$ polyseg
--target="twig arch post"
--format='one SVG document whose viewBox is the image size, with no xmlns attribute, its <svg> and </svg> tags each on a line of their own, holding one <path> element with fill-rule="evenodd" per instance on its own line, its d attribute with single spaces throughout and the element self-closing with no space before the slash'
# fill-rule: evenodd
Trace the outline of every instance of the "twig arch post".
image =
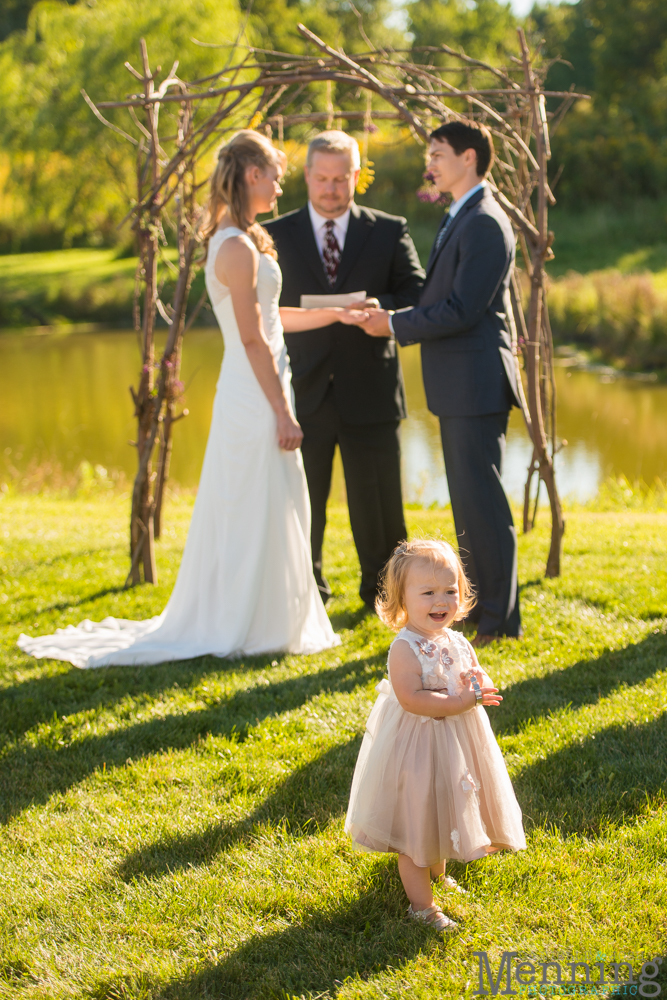
<svg viewBox="0 0 667 1000">
<path fill-rule="evenodd" d="M 513 223 L 530 288 L 527 316 L 523 308 L 521 284 L 515 273 L 507 303 L 525 422 L 534 447 L 525 489 L 524 531 L 532 529 L 531 486 L 535 476 L 546 485 L 551 509 L 551 541 L 545 574 L 558 576 L 564 523 L 555 479 L 554 458 L 560 444 L 556 436 L 553 358 L 544 263 L 551 255 L 552 234 L 548 231 L 548 205 L 555 201 L 548 182 L 547 165 L 550 154 L 549 120 L 559 121 L 574 100 L 588 95 L 543 90 L 544 71 L 536 68 L 522 30 L 518 32 L 520 57 L 508 68 L 491 66 L 444 45 L 403 51 L 372 49 L 353 56 L 332 48 L 302 24 L 298 31 L 316 49 L 315 55 L 293 55 L 232 45 L 225 67 L 209 78 L 188 83 L 177 77 L 177 63 L 158 87 L 142 40 L 142 73 L 125 63 L 143 90 L 125 100 L 94 103 L 83 95 L 98 118 L 136 146 L 136 198 L 129 213 L 139 246 L 135 327 L 141 331 L 142 371 L 137 391 L 132 390 L 137 421 L 138 468 L 132 495 L 130 583 L 157 581 L 153 540 L 159 535 L 162 503 L 168 475 L 173 423 L 188 412 L 175 413 L 183 335 L 204 303 L 204 294 L 186 321 L 189 292 L 201 242 L 199 197 L 202 185 L 195 181 L 197 167 L 224 136 L 242 127 L 278 129 L 280 141 L 290 125 L 340 120 L 368 122 L 369 118 L 398 120 L 423 144 L 436 123 L 451 119 L 483 121 L 494 136 L 498 155 L 490 182 L 494 195 Z M 335 111 L 332 96 L 333 85 L 357 96 L 358 110 Z M 155 322 L 158 312 L 168 324 L 167 342 L 159 364 L 155 360 Z M 103 111 L 124 108 L 132 120 L 133 136 L 105 118 Z M 167 225 L 176 233 L 178 264 L 162 253 Z M 174 284 L 170 304 L 165 303 L 160 267 L 173 270 Z M 324 110 L 312 111 L 313 85 L 327 84 Z M 381 101 L 387 108 L 371 109 L 370 98 L 359 98 L 362 91 Z M 546 97 L 561 99 L 556 112 L 547 112 Z M 160 137 L 160 113 L 169 123 L 169 136 Z M 460 75 L 462 87 L 450 81 Z M 523 378 L 518 360 L 524 360 Z"/>
</svg>

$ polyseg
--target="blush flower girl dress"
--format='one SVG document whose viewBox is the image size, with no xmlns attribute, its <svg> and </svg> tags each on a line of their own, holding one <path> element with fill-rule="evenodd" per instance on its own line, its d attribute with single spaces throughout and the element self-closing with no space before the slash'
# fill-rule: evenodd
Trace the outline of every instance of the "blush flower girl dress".
<svg viewBox="0 0 667 1000">
<path fill-rule="evenodd" d="M 419 867 L 431 867 L 448 858 L 469 862 L 503 848 L 516 851 L 526 847 L 521 813 L 500 751 L 484 708 L 479 705 L 459 715 L 438 719 L 412 714 L 402 709 L 393 690 L 390 675 L 377 685 L 379 695 L 371 712 L 354 773 L 345 827 L 357 849 L 405 854 Z M 420 663 L 423 689 L 460 694 L 463 684 L 460 674 L 478 665 L 471 645 L 461 633 L 445 628 L 442 637 L 427 639 L 404 627 L 393 642 L 407 642 Z"/>
</svg>

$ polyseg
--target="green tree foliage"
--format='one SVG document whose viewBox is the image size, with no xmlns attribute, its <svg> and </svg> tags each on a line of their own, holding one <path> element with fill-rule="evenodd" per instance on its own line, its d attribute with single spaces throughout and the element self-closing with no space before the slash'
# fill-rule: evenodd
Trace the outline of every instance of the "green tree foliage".
<svg viewBox="0 0 667 1000">
<path fill-rule="evenodd" d="M 0 0 L 0 41 L 4 40 L 8 35 L 17 30 L 23 30 L 27 27 L 28 19 L 31 10 L 35 4 L 36 0 Z"/>
<path fill-rule="evenodd" d="M 359 19 L 351 4 L 337 0 L 258 0 L 249 7 L 234 0 L 111 0 L 68 5 L 57 0 L 41 0 L 31 8 L 27 0 L 0 0 L 0 15 L 10 27 L 23 21 L 26 29 L 13 31 L 0 45 L 0 185 L 5 186 L 0 227 L 0 251 L 117 242 L 116 224 L 126 213 L 133 180 L 132 149 L 97 121 L 81 97 L 82 88 L 95 100 L 121 98 L 137 86 L 122 64 L 127 60 L 138 66 L 140 36 L 147 40 L 152 65 L 160 64 L 166 72 L 176 57 L 180 59 L 179 74 L 185 79 L 201 78 L 219 69 L 226 55 L 224 49 L 206 46 L 232 43 L 246 19 L 246 39 L 261 48 L 300 52 L 306 44 L 295 28 L 302 20 L 331 44 L 357 50 L 368 47 L 359 30 Z M 371 38 L 381 44 L 401 43 L 402 35 L 384 26 L 393 5 L 387 0 L 358 0 L 356 7 Z M 328 101 L 324 84 L 314 94 L 313 107 L 324 109 Z M 333 100 L 345 106 L 351 101 L 359 105 L 353 94 L 332 92 Z"/>
<path fill-rule="evenodd" d="M 386 22 L 396 5 L 388 0 L 358 0 L 353 4 L 343 0 L 252 0 L 248 34 L 254 44 L 262 48 L 291 53 L 300 53 L 313 50 L 297 31 L 298 22 L 303 23 L 329 45 L 353 53 L 368 50 L 367 38 L 376 46 L 405 47 L 407 43 L 403 32 L 389 27 Z M 335 107 L 345 110 L 364 110 L 365 100 L 355 87 L 322 84 L 312 86 L 309 92 L 313 96 L 309 107 L 314 111 L 326 111 L 330 99 Z M 306 143 L 313 132 L 312 126 L 293 126 L 289 131 L 290 137 Z M 373 98 L 373 105 L 385 107 L 382 100 Z M 242 6 L 248 11 L 249 0 L 243 0 Z"/>
<path fill-rule="evenodd" d="M 98 122 L 81 97 L 81 87 L 95 100 L 114 99 L 132 92 L 137 85 L 123 65 L 126 59 L 139 66 L 139 37 L 146 38 L 153 68 L 160 63 L 165 71 L 180 57 L 179 72 L 186 78 L 207 74 L 221 65 L 220 49 L 197 46 L 192 38 L 209 43 L 233 42 L 239 28 L 239 14 L 233 0 L 182 0 L 177 5 L 169 0 L 101 0 L 97 3 L 68 6 L 53 0 L 42 0 L 30 11 L 27 30 L 13 33 L 0 46 L 0 135 L 9 173 L 5 187 L 14 200 L 0 237 L 6 248 L 25 246 L 25 241 L 68 246 L 83 239 L 98 242 L 113 240 L 116 223 L 126 213 L 133 168 L 132 148 Z"/>
<path fill-rule="evenodd" d="M 375 45 L 401 45 L 405 40 L 399 31 L 387 27 L 386 20 L 396 6 L 388 0 L 357 0 L 353 5 L 345 0 L 251 0 L 242 0 L 241 6 L 246 11 L 250 8 L 250 30 L 254 43 L 264 48 L 293 53 L 304 52 L 306 44 L 297 31 L 297 23 L 302 22 L 329 44 L 335 47 L 342 46 L 346 51 L 355 52 L 366 50 L 367 45 L 359 29 L 359 19 L 355 9 L 362 18 L 363 30 Z"/>
<path fill-rule="evenodd" d="M 139 37 L 147 38 L 152 63 L 168 69 L 175 57 L 181 59 L 180 74 L 186 78 L 205 76 L 219 68 L 226 50 L 205 45 L 232 43 L 246 17 L 246 38 L 258 47 L 298 53 L 306 44 L 295 28 L 301 20 L 333 46 L 357 52 L 366 48 L 355 9 L 362 14 L 364 31 L 375 44 L 399 46 L 447 44 L 494 63 L 505 63 L 516 50 L 516 19 L 507 3 L 491 0 L 407 0 L 407 35 L 386 25 L 395 0 L 277 0 L 207 0 L 78 0 L 0 0 L 0 251 L 118 242 L 117 222 L 125 215 L 133 180 L 132 150 L 96 120 L 79 95 L 82 87 L 95 99 L 113 98 L 131 91 L 134 83 L 122 64 L 127 59 L 137 64 Z M 578 102 L 553 135 L 552 177 L 561 172 L 556 191 L 560 203 L 569 204 L 663 194 L 667 180 L 667 3 L 663 0 L 583 0 L 534 7 L 527 24 L 533 44 L 543 41 L 544 57 L 552 62 L 546 84 L 553 89 L 575 88 L 593 95 L 592 102 Z M 412 155 L 390 142 L 389 128 L 382 130 L 387 151 L 372 150 L 377 178 L 365 201 L 390 199 L 391 183 L 412 191 L 419 181 L 421 154 Z M 324 83 L 313 89 L 312 110 L 325 110 L 330 99 L 342 109 L 365 107 L 365 97 L 343 87 L 329 91 Z M 295 128 L 290 136 L 303 142 L 311 128 Z M 452 75 L 452 82 L 465 84 L 465 74 Z"/>
<path fill-rule="evenodd" d="M 445 44 L 453 48 L 463 48 L 466 53 L 476 58 L 495 63 L 506 61 L 508 48 L 514 52 L 516 48 L 516 31 L 517 21 L 511 10 L 510 5 L 501 3 L 496 0 L 478 0 L 474 3 L 463 0 L 412 0 L 407 7 L 409 29 L 413 36 L 415 46 L 432 46 Z"/>
<path fill-rule="evenodd" d="M 592 102 L 579 102 L 553 137 L 553 171 L 563 170 L 558 189 L 559 200 L 573 203 L 589 201 L 609 201 L 641 195 L 655 197 L 664 193 L 667 180 L 667 5 L 663 0 L 581 0 L 577 3 L 534 9 L 531 16 L 536 40 L 543 37 L 545 56 L 567 61 L 554 63 L 549 73 L 547 85 L 560 89 L 571 85 L 592 95 Z"/>
</svg>

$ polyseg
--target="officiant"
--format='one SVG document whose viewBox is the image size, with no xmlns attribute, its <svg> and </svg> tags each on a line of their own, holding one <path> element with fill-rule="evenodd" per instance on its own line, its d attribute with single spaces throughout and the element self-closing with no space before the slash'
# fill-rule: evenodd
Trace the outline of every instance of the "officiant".
<svg viewBox="0 0 667 1000">
<path fill-rule="evenodd" d="M 361 568 L 360 596 L 367 605 L 374 606 L 379 576 L 395 545 L 406 537 L 401 488 L 399 423 L 407 415 L 403 382 L 394 336 L 374 341 L 358 327 L 336 324 L 317 330 L 286 334 L 298 420 L 304 433 L 302 451 L 312 510 L 311 541 L 314 573 L 324 602 L 332 595 L 323 571 L 322 550 L 335 447 L 338 443 L 343 464 L 350 521 Z M 425 277 L 405 219 L 355 204 L 354 197 L 361 167 L 358 143 L 343 131 L 331 130 L 320 133 L 309 145 L 305 170 L 309 201 L 304 207 L 264 224 L 274 239 L 283 278 L 280 306 L 300 306 L 302 296 L 354 294 L 368 304 L 392 310 L 417 304 Z"/>
</svg>

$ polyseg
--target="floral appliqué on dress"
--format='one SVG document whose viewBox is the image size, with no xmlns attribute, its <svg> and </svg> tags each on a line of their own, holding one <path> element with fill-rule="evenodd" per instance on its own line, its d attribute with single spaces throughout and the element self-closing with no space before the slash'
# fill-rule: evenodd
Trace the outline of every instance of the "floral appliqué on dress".
<svg viewBox="0 0 667 1000">
<path fill-rule="evenodd" d="M 416 636 L 412 632 L 413 641 L 417 648 L 419 654 L 429 662 L 421 666 L 427 666 L 426 671 L 422 670 L 422 681 L 425 688 L 433 690 L 442 690 L 453 694 L 456 686 L 452 684 L 452 678 L 449 674 L 449 669 L 456 663 L 448 645 L 442 646 L 431 640 Z"/>
</svg>

